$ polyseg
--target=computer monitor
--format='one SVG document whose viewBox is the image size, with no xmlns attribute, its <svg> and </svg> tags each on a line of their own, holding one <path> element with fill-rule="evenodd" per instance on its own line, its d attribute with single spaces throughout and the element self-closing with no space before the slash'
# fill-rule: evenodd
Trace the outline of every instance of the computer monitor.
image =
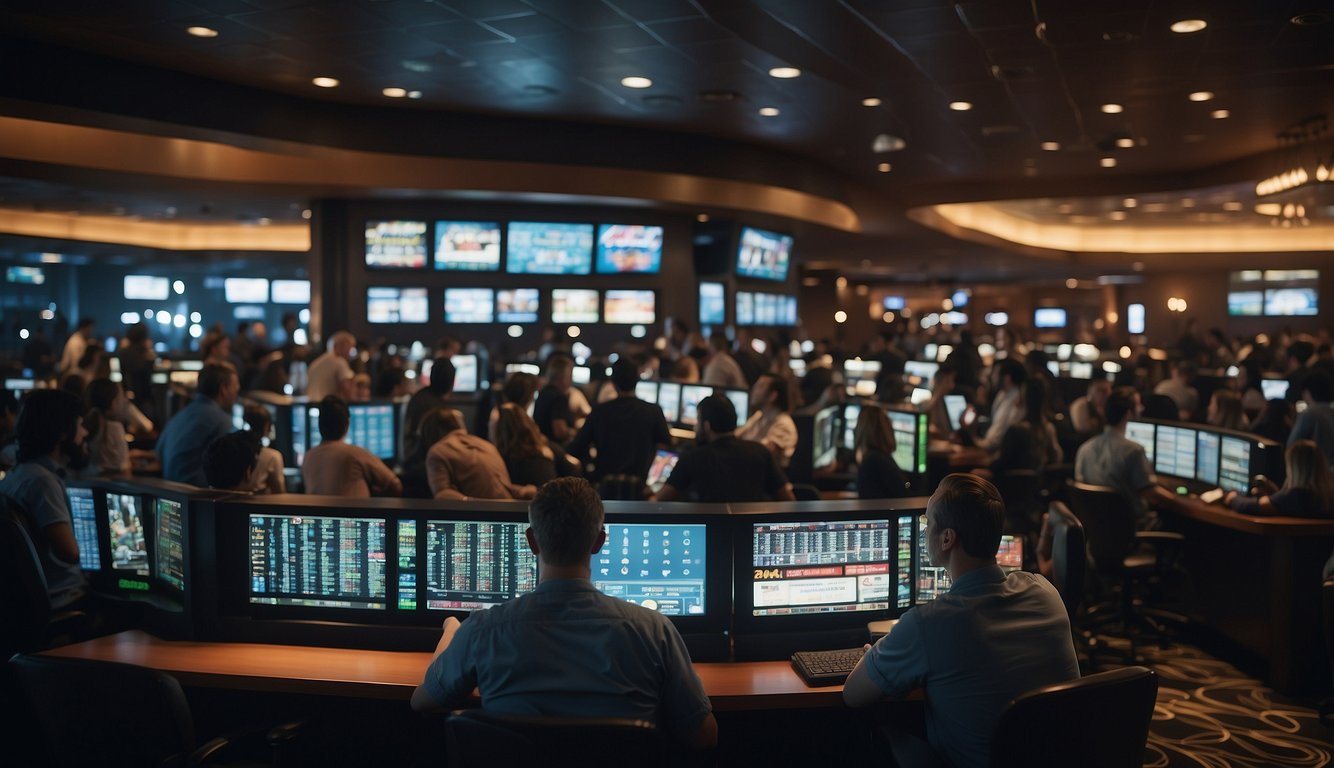
<svg viewBox="0 0 1334 768">
<path fill-rule="evenodd" d="M 1006 574 L 1024 569 L 1024 537 L 1006 534 L 1002 536 L 996 557 L 997 563 Z"/>
<path fill-rule="evenodd" d="M 720 393 L 724 395 L 731 403 L 736 412 L 739 426 L 745 423 L 750 416 L 749 401 L 749 392 L 745 390 L 736 390 L 729 389 L 725 390 L 715 390 L 715 394 Z"/>
<path fill-rule="evenodd" d="M 1263 378 L 1260 383 L 1262 394 L 1265 400 L 1272 400 L 1276 399 L 1281 400 L 1286 399 L 1289 387 L 1289 381 L 1285 379 L 1277 379 Z"/>
<path fill-rule="evenodd" d="M 882 363 L 876 360 L 846 360 L 843 365 L 847 395 L 859 397 L 873 397 L 876 393 L 877 379 L 881 371 Z"/>
<path fill-rule="evenodd" d="M 1251 481 L 1251 442 L 1244 438 L 1224 435 L 1221 439 L 1218 486 L 1226 490 L 1246 493 L 1249 489 Z"/>
<path fill-rule="evenodd" d="M 635 383 L 635 396 L 643 401 L 656 404 L 658 399 L 658 381 L 653 381 L 642 380 Z"/>
<path fill-rule="evenodd" d="M 610 324 L 652 324 L 656 318 L 656 293 L 652 290 L 639 290 L 607 289 L 604 294 L 603 322 Z"/>
<path fill-rule="evenodd" d="M 722 325 L 725 321 L 725 287 L 722 283 L 712 282 L 699 282 L 699 320 L 701 327 L 711 325 Z"/>
<path fill-rule="evenodd" d="M 1127 439 L 1138 444 L 1145 449 L 1147 460 L 1153 465 L 1155 457 L 1155 424 L 1147 422 L 1129 421 L 1126 428 L 1126 435 Z"/>
<path fill-rule="evenodd" d="M 700 522 L 684 523 L 664 518 L 650 522 L 609 521 L 604 525 L 608 536 L 602 548 L 591 556 L 592 579 L 595 587 L 605 594 L 654 610 L 666 616 L 702 616 L 708 611 L 708 526 Z"/>
<path fill-rule="evenodd" d="M 71 518 L 72 529 L 79 552 L 79 561 L 80 569 L 86 572 L 100 572 L 102 568 L 100 541 L 97 528 L 97 513 L 93 488 L 67 485 L 66 496 Z"/>
<path fill-rule="evenodd" d="M 1154 466 L 1157 473 L 1177 477 L 1194 479 L 1196 472 L 1197 433 L 1195 429 L 1159 424 L 1156 429 Z"/>
<path fill-rule="evenodd" d="M 1218 481 L 1220 461 L 1220 443 L 1221 437 L 1216 433 L 1203 430 L 1198 430 L 1198 441 L 1196 454 L 1197 458 L 1197 465 L 1195 477 L 1198 481 L 1213 486 L 1218 486 Z"/>
<path fill-rule="evenodd" d="M 916 544 L 916 591 L 913 603 L 918 605 L 929 602 L 951 590 L 952 581 L 945 567 L 932 566 L 925 543 L 926 515 L 922 514 L 917 523 L 918 538 Z M 1001 537 L 996 556 L 997 563 L 1006 574 L 1024 569 L 1024 539 L 1020 536 L 1006 534 Z"/>
<path fill-rule="evenodd" d="M 248 551 L 232 554 L 245 558 L 248 566 L 248 602 L 254 606 L 293 607 L 327 609 L 386 610 L 389 599 L 386 563 L 388 552 L 386 539 L 387 520 L 383 517 L 306 516 L 298 508 L 286 515 L 276 511 L 248 514 Z"/>
<path fill-rule="evenodd" d="M 538 321 L 540 298 L 539 290 L 535 288 L 499 288 L 496 293 L 496 321 L 502 323 L 533 323 Z"/>
<path fill-rule="evenodd" d="M 1093 378 L 1094 369 L 1092 362 L 1079 362 L 1077 361 L 1070 364 L 1070 377 L 1077 379 L 1082 379 L 1087 380 Z"/>
<path fill-rule="evenodd" d="M 505 367 L 506 376 L 516 373 L 525 373 L 537 376 L 541 376 L 541 367 L 533 363 L 508 363 Z"/>
<path fill-rule="evenodd" d="M 939 343 L 932 342 L 924 345 L 922 349 L 922 356 L 929 361 L 937 361 L 938 357 Z"/>
<path fill-rule="evenodd" d="M 578 365 L 573 367 L 572 372 L 572 382 L 577 385 L 586 385 L 590 383 L 592 379 L 590 367 Z"/>
<path fill-rule="evenodd" d="M 449 359 L 455 368 L 455 375 L 453 392 L 460 393 L 469 393 L 476 392 L 479 387 L 479 373 L 478 360 L 476 354 L 456 354 Z"/>
<path fill-rule="evenodd" d="M 675 423 L 679 421 L 681 413 L 682 391 L 682 384 L 675 382 L 665 382 L 658 383 L 657 403 L 663 412 L 665 420 L 669 423 Z"/>
<path fill-rule="evenodd" d="M 904 372 L 909 384 L 915 386 L 929 384 L 934 378 L 939 368 L 939 363 L 909 360 L 905 362 Z"/>
<path fill-rule="evenodd" d="M 155 538 L 153 572 L 159 583 L 178 593 L 185 592 L 187 579 L 186 556 L 187 542 L 185 528 L 184 502 L 165 498 L 153 498 L 156 534 Z"/>
<path fill-rule="evenodd" d="M 1065 308 L 1044 307 L 1046 308 L 1038 308 L 1034 310 L 1033 321 L 1034 328 L 1042 329 L 1045 328 L 1062 328 L 1066 327 L 1067 317 Z"/>
<path fill-rule="evenodd" d="M 812 468 L 817 469 L 833 465 L 836 461 L 838 444 L 835 432 L 839 406 L 835 405 L 822 409 L 814 414 L 812 430 L 811 464 Z"/>
<path fill-rule="evenodd" d="M 658 493 L 666 483 L 671 472 L 679 461 L 679 454 L 673 451 L 657 450 L 647 476 L 646 484 L 654 494 Z"/>
<path fill-rule="evenodd" d="M 927 414 L 911 410 L 888 408 L 886 412 L 889 418 L 896 442 L 896 446 L 893 455 L 895 462 L 905 474 L 926 474 Z"/>
<path fill-rule="evenodd" d="M 714 393 L 712 387 L 700 385 L 686 384 L 681 386 L 681 392 L 679 416 L 679 422 L 684 425 L 693 427 L 698 423 L 697 408 L 699 402 Z M 740 425 L 740 414 L 738 414 L 738 425 Z"/>
<path fill-rule="evenodd" d="M 348 443 L 363 448 L 380 459 L 389 460 L 396 458 L 396 437 L 397 411 L 393 403 L 386 402 L 348 403 L 349 424 L 345 439 Z M 319 445 L 322 441 L 320 430 L 320 409 L 316 402 L 294 406 L 294 424 L 300 417 L 298 411 L 305 410 L 305 424 L 302 431 L 307 437 L 305 444 L 298 452 L 299 463 L 303 463 L 305 451 Z"/>
<path fill-rule="evenodd" d="M 484 520 L 428 519 L 424 521 L 425 573 L 412 569 L 413 580 L 422 579 L 422 599 L 426 610 L 471 611 L 491 607 L 532 591 L 537 585 L 538 563 L 525 538 L 527 523 L 514 520 Z"/>
<path fill-rule="evenodd" d="M 956 432 L 961 429 L 963 416 L 968 406 L 965 395 L 953 394 L 949 394 L 944 396 L 944 405 L 951 429 Z"/>
<path fill-rule="evenodd" d="M 112 570 L 132 573 L 143 576 L 149 575 L 149 557 L 144 532 L 142 500 L 140 496 L 128 493 L 106 492 L 105 497 L 109 528 L 108 533 Z"/>
<path fill-rule="evenodd" d="M 929 402 L 932 397 L 932 393 L 930 389 L 923 387 L 913 387 L 908 401 L 914 406 L 919 407 Z"/>
</svg>

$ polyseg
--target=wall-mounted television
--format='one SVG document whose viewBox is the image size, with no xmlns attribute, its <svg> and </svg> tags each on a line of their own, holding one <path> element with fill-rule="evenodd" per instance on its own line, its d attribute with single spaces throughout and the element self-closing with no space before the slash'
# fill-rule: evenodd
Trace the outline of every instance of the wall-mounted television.
<svg viewBox="0 0 1334 768">
<path fill-rule="evenodd" d="M 131 300 L 166 300 L 170 294 L 170 279 L 163 277 L 140 275 L 126 275 L 123 280 L 123 298 Z"/>
<path fill-rule="evenodd" d="M 905 297 L 900 295 L 889 295 L 882 298 L 882 306 L 885 311 L 900 311 L 905 308 L 906 304 Z"/>
<path fill-rule="evenodd" d="M 593 245 L 593 224 L 511 222 L 508 227 L 506 271 L 513 274 L 562 274 L 585 275 L 591 272 Z"/>
<path fill-rule="evenodd" d="M 366 222 L 364 259 L 367 267 L 378 268 L 421 268 L 427 266 L 428 224 L 422 221 L 373 220 Z"/>
<path fill-rule="evenodd" d="M 437 221 L 434 260 L 435 268 L 443 270 L 476 271 L 498 271 L 500 264 L 501 242 L 501 229 L 498 222 Z"/>
<path fill-rule="evenodd" d="M 1145 334 L 1145 305 L 1141 303 L 1132 303 L 1127 306 L 1126 320 L 1126 328 L 1128 333 L 1133 334 Z"/>
<path fill-rule="evenodd" d="M 494 319 L 494 291 L 490 288 L 446 288 L 444 297 L 445 319 L 447 323 L 491 323 Z"/>
<path fill-rule="evenodd" d="M 736 272 L 738 276 L 778 281 L 786 281 L 793 244 L 791 236 L 748 227 L 742 227 L 738 249 Z"/>
<path fill-rule="evenodd" d="M 496 293 L 496 321 L 504 323 L 533 323 L 538 321 L 539 315 L 539 290 L 534 288 L 520 288 L 516 289 L 498 289 Z"/>
<path fill-rule="evenodd" d="M 9 266 L 6 270 L 6 282 L 11 283 L 37 285 L 45 284 L 46 276 L 43 268 L 34 266 Z"/>
<path fill-rule="evenodd" d="M 712 282 L 699 282 L 699 321 L 701 326 L 714 325 L 720 325 L 725 323 L 725 288 L 722 283 Z"/>
<path fill-rule="evenodd" d="M 588 289 L 552 289 L 552 298 L 551 321 L 555 323 L 596 323 L 599 319 L 599 291 Z"/>
<path fill-rule="evenodd" d="M 735 312 L 734 316 L 736 325 L 740 326 L 755 325 L 754 302 L 754 294 L 750 292 L 738 291 L 735 297 Z"/>
<path fill-rule="evenodd" d="M 367 322 L 374 324 L 401 323 L 427 323 L 429 314 L 428 295 L 427 288 L 368 287 L 367 292 Z"/>
<path fill-rule="evenodd" d="M 1229 316 L 1260 316 L 1264 314 L 1264 292 L 1257 290 L 1249 291 L 1229 291 L 1227 298 Z"/>
<path fill-rule="evenodd" d="M 267 303 L 270 297 L 269 280 L 264 278 L 226 278 L 224 282 L 224 296 L 227 303 L 248 304 L 260 304 Z"/>
<path fill-rule="evenodd" d="M 1291 288 L 1269 289 L 1265 290 L 1264 303 L 1264 315 L 1269 316 L 1318 316 L 1318 301 L 1316 289 L 1311 287 Z"/>
<path fill-rule="evenodd" d="M 1042 307 L 1034 310 L 1034 318 L 1033 323 L 1035 328 L 1065 328 L 1067 320 L 1066 310 L 1064 308 Z"/>
<path fill-rule="evenodd" d="M 311 295 L 311 284 L 309 280 L 290 280 L 276 279 L 271 281 L 270 287 L 271 293 L 271 302 L 277 304 L 286 304 L 309 305 Z"/>
<path fill-rule="evenodd" d="M 597 273 L 657 273 L 660 268 L 663 245 L 663 226 L 604 224 L 599 227 L 597 247 Z"/>
<path fill-rule="evenodd" d="M 656 319 L 656 310 L 655 293 L 651 290 L 636 290 L 608 289 L 604 295 L 604 322 L 611 324 L 652 324 Z"/>
</svg>

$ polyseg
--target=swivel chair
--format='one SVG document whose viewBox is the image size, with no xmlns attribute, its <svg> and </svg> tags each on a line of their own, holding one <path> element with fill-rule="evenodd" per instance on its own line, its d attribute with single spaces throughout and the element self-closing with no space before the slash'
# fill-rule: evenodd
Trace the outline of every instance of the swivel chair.
<svg viewBox="0 0 1334 768">
<path fill-rule="evenodd" d="M 82 611 L 56 611 L 51 605 L 47 584 L 36 549 L 26 529 L 13 512 L 6 498 L 0 495 L 0 582 L 10 586 L 0 591 L 0 634 L 0 653 L 6 658 L 14 653 L 33 651 L 48 647 L 57 639 L 77 630 L 85 623 L 86 617 Z"/>
<path fill-rule="evenodd" d="M 993 731 L 990 765 L 994 768 L 1040 768 L 1075 765 L 1091 768 L 1139 768 L 1144 762 L 1144 749 L 1155 704 L 1158 685 L 1156 674 L 1148 668 L 1133 666 L 1084 677 L 1078 680 L 1043 687 L 1017 697 L 1004 710 Z"/>
<path fill-rule="evenodd" d="M 1323 628 L 1327 662 L 1330 669 L 1332 679 L 1334 679 L 1334 575 L 1324 580 L 1322 588 L 1322 604 Z M 1321 703 L 1319 710 L 1321 718 L 1329 725 L 1334 725 L 1334 695 Z"/>
<path fill-rule="evenodd" d="M 650 722 L 624 718 L 606 718 L 584 719 L 512 715 L 476 710 L 458 710 L 451 713 L 445 722 L 448 762 L 450 766 L 538 765 L 557 756 L 567 756 L 585 766 L 637 765 L 652 768 L 664 768 L 668 764 L 666 745 L 657 728 Z"/>
</svg>

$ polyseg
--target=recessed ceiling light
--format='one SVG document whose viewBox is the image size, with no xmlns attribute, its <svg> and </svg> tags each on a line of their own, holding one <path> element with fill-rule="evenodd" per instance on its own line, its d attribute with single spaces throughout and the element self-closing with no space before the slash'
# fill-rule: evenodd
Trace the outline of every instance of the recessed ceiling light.
<svg viewBox="0 0 1334 768">
<path fill-rule="evenodd" d="M 1128 208 L 1134 208 L 1138 206 L 1138 201 L 1134 198 L 1125 198 L 1122 202 L 1123 207 Z"/>
<path fill-rule="evenodd" d="M 407 93 L 407 97 L 410 99 L 421 99 L 423 95 L 420 90 L 412 90 Z"/>
<path fill-rule="evenodd" d="M 879 98 L 873 97 L 869 97 L 862 100 L 862 105 L 866 107 L 876 107 L 881 105 L 883 101 Z"/>
<path fill-rule="evenodd" d="M 408 95 L 406 89 L 398 87 L 387 87 L 382 90 L 383 95 L 390 98 L 402 98 Z"/>
<path fill-rule="evenodd" d="M 801 70 L 793 67 L 774 67 L 769 70 L 768 74 L 773 77 L 781 79 L 790 79 L 799 77 L 801 74 Z"/>
<path fill-rule="evenodd" d="M 1123 106 L 1116 103 L 1107 103 L 1100 106 L 1100 108 L 1103 113 L 1110 114 L 1117 114 L 1123 112 Z"/>
<path fill-rule="evenodd" d="M 696 218 L 698 222 L 703 223 L 707 223 L 710 219 L 709 214 L 700 213 L 702 214 L 698 214 Z"/>
<path fill-rule="evenodd" d="M 1113 211 L 1108 214 L 1108 218 L 1112 220 L 1117 221 L 1125 220 L 1127 217 L 1126 211 Z"/>
<path fill-rule="evenodd" d="M 780 114 L 780 109 L 773 107 L 763 107 L 758 110 L 760 115 L 768 117 L 776 116 Z"/>
<path fill-rule="evenodd" d="M 1059 151 L 1061 147 L 1060 143 L 1056 141 L 1043 141 L 1040 146 L 1043 151 Z"/>
<path fill-rule="evenodd" d="M 1214 119 L 1226 119 L 1231 116 L 1229 110 L 1225 109 L 1218 109 L 1211 112 L 1211 117 Z"/>
<path fill-rule="evenodd" d="M 1191 208 L 1195 207 L 1196 201 L 1191 198 L 1183 198 L 1181 201 L 1181 206 L 1184 208 Z"/>
<path fill-rule="evenodd" d="M 956 111 L 968 111 L 972 109 L 974 105 L 970 102 L 964 101 L 954 101 L 949 103 L 949 109 Z"/>
<path fill-rule="evenodd" d="M 648 77 L 634 76 L 628 76 L 621 79 L 621 85 L 628 88 L 641 89 L 652 87 L 652 82 Z"/>
<path fill-rule="evenodd" d="M 1174 22 L 1170 27 L 1171 31 L 1180 34 L 1187 34 L 1203 30 L 1207 27 L 1207 21 L 1200 19 L 1185 19 Z"/>
<path fill-rule="evenodd" d="M 1068 278 L 1065 282 L 1067 289 L 1074 289 L 1078 287 L 1078 280 L 1075 278 Z"/>
<path fill-rule="evenodd" d="M 1243 209 L 1243 204 L 1238 201 L 1227 201 L 1222 206 L 1223 210 L 1230 211 L 1239 211 Z"/>
<path fill-rule="evenodd" d="M 213 38 L 218 36 L 219 32 L 215 29 L 203 26 L 191 26 L 186 29 L 187 33 L 193 36 L 201 38 Z"/>
<path fill-rule="evenodd" d="M 877 170 L 882 173 L 887 173 L 891 171 L 892 167 L 890 163 L 881 163 L 877 166 Z"/>
<path fill-rule="evenodd" d="M 1274 216 L 1279 216 L 1282 212 L 1282 205 L 1278 203 L 1261 203 L 1255 205 L 1254 209 L 1256 213 L 1263 215 Z"/>
<path fill-rule="evenodd" d="M 1203 102 L 1211 100 L 1216 96 L 1212 91 L 1197 91 L 1189 94 L 1188 99 L 1193 102 Z"/>
<path fill-rule="evenodd" d="M 1116 158 L 1112 157 L 1102 157 L 1099 162 L 1100 166 L 1104 168 L 1111 168 L 1116 166 L 1117 162 Z"/>
<path fill-rule="evenodd" d="M 338 79 L 330 77 L 317 77 L 312 80 L 312 82 L 315 86 L 323 88 L 332 88 L 336 87 L 341 83 Z"/>
<path fill-rule="evenodd" d="M 879 134 L 874 139 L 872 145 L 872 151 L 876 153 L 884 153 L 902 150 L 906 145 L 905 141 L 900 137 L 888 134 Z"/>
<path fill-rule="evenodd" d="M 1136 145 L 1134 139 L 1126 137 L 1116 139 L 1115 145 L 1120 148 L 1132 148 Z"/>
</svg>

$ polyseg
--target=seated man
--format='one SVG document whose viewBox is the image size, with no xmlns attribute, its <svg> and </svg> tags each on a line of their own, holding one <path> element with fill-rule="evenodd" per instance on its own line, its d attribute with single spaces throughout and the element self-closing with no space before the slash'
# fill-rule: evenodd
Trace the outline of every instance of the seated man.
<svg viewBox="0 0 1334 768">
<path fill-rule="evenodd" d="M 402 482 L 381 460 L 362 447 L 349 444 L 345 440 L 350 424 L 348 404 L 339 397 L 329 396 L 318 402 L 321 443 L 307 451 L 302 469 L 306 493 L 313 494 L 364 498 L 372 496 L 402 496 Z"/>
<path fill-rule="evenodd" d="M 976 475 L 962 473 L 946 476 L 927 505 L 925 544 L 932 565 L 946 568 L 954 584 L 948 593 L 906 612 L 891 632 L 868 651 L 846 681 L 843 696 L 849 706 L 862 707 L 921 688 L 925 692 L 927 734 L 932 758 L 958 768 L 989 765 L 991 734 L 1006 704 L 1018 695 L 1041 686 L 1077 679 L 1080 675 L 1067 613 L 1056 589 L 1041 576 L 1021 571 L 1005 575 L 995 561 L 1005 517 L 1003 503 L 995 487 Z M 900 765 L 921 764 L 926 745 L 903 736 L 890 739 Z"/>
<path fill-rule="evenodd" d="M 421 711 L 465 705 L 476 687 L 484 709 L 505 714 L 592 718 L 621 717 L 653 721 L 668 735 L 696 748 L 712 748 L 717 740 L 717 724 L 680 636 L 670 621 L 655 611 L 602 594 L 590 583 L 590 556 L 601 549 L 605 540 L 602 502 L 586 480 L 561 477 L 544 485 L 530 505 L 527 541 L 540 562 L 539 583 L 534 592 L 472 615 L 464 623 L 448 617 L 435 657 L 412 697 L 412 708 Z"/>
<path fill-rule="evenodd" d="M 218 438 L 208 445 L 204 452 L 204 469 L 209 487 L 218 490 L 234 491 L 240 493 L 250 493 L 253 486 L 253 479 L 258 463 L 257 443 L 245 432 L 233 432 Z"/>
<path fill-rule="evenodd" d="M 1133 506 L 1137 530 L 1153 530 L 1160 526 L 1157 515 L 1150 505 L 1154 503 L 1171 507 L 1177 504 L 1176 497 L 1158 484 L 1143 447 L 1125 437 L 1127 424 L 1139 411 L 1139 394 L 1133 388 L 1123 387 L 1117 389 L 1108 397 L 1104 407 L 1106 423 L 1101 434 L 1093 437 L 1080 446 L 1075 458 L 1075 479 L 1080 482 L 1111 487 L 1121 492 Z"/>
<path fill-rule="evenodd" d="M 240 391 L 239 380 L 235 369 L 229 364 L 206 364 L 197 377 L 197 397 L 168 421 L 156 445 L 156 451 L 161 460 L 164 479 L 201 486 L 207 482 L 202 461 L 205 447 L 216 439 L 232 431 L 232 419 L 231 412 Z"/>
<path fill-rule="evenodd" d="M 738 439 L 735 435 L 738 417 L 730 400 L 720 395 L 711 395 L 698 402 L 697 447 L 682 456 L 657 497 L 658 501 L 673 501 L 679 498 L 692 496 L 699 502 L 717 503 L 724 502 L 790 501 L 794 499 L 792 486 L 778 465 L 774 455 L 760 443 Z"/>
</svg>

